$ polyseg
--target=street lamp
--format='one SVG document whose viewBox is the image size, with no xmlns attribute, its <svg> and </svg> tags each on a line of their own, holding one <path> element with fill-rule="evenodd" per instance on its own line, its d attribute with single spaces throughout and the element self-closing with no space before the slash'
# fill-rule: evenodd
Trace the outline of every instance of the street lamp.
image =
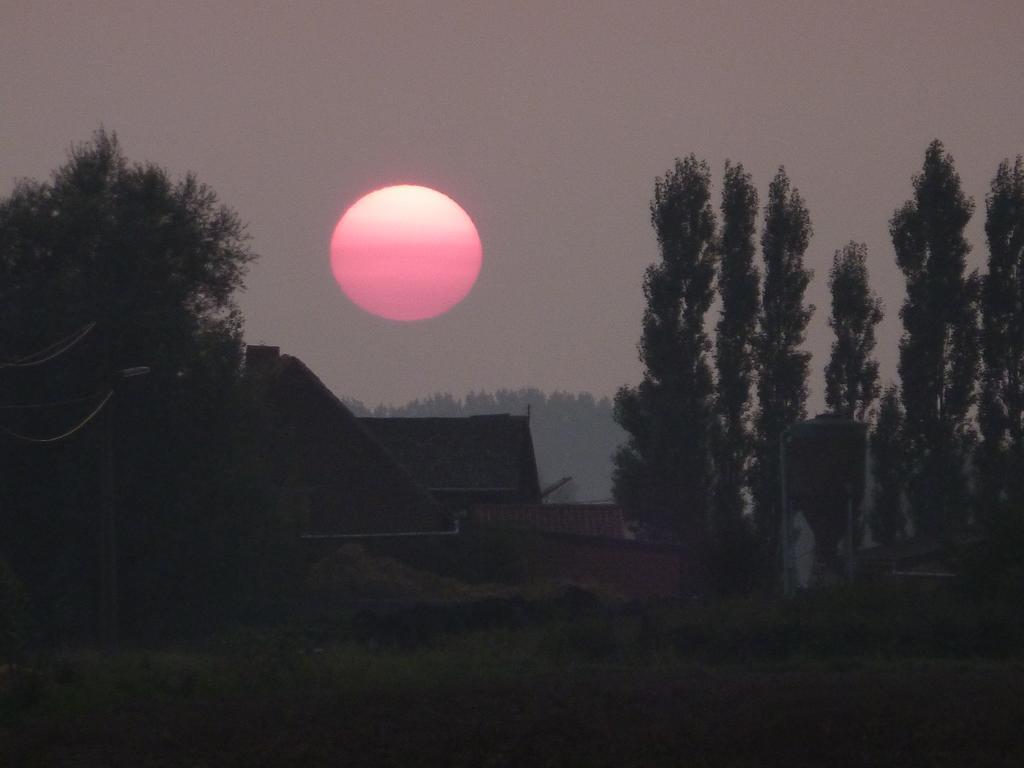
<svg viewBox="0 0 1024 768">
<path fill-rule="evenodd" d="M 120 379 L 124 379 L 147 375 L 151 372 L 151 368 L 147 366 L 137 366 L 133 367 L 125 368 L 116 372 L 116 374 Z"/>
</svg>

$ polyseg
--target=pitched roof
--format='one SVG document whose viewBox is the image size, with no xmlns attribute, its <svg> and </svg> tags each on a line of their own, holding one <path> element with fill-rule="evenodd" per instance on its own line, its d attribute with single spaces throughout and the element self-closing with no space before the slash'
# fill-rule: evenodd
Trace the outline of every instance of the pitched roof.
<svg viewBox="0 0 1024 768">
<path fill-rule="evenodd" d="M 473 509 L 472 520 L 479 526 L 509 530 L 535 531 L 549 533 L 561 533 L 609 539 L 626 539 L 626 524 L 621 506 L 610 504 L 501 504 L 495 505 L 478 505 Z"/>
<path fill-rule="evenodd" d="M 322 534 L 385 533 L 444 530 L 452 524 L 425 487 L 420 486 L 306 365 L 295 357 L 268 352 L 268 348 L 258 348 L 256 356 L 250 352 L 249 365 L 260 384 L 271 423 L 272 443 L 269 450 L 277 481 L 283 487 L 304 491 L 309 517 L 306 533 Z"/>
<path fill-rule="evenodd" d="M 528 417 L 500 414 L 465 417 L 389 418 L 361 418 L 361 422 L 409 472 L 420 484 L 432 490 L 518 490 L 529 498 L 539 498 L 539 484 Z"/>
</svg>

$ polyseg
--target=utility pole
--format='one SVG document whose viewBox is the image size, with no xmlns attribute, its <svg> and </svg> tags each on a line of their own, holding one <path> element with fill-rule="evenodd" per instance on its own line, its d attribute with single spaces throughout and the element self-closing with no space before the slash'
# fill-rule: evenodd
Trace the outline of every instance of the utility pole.
<svg viewBox="0 0 1024 768">
<path fill-rule="evenodd" d="M 846 574 L 847 582 L 852 584 L 855 578 L 855 558 L 854 535 L 854 490 L 852 484 L 848 482 L 846 485 L 846 537 L 845 546 Z"/>
<path fill-rule="evenodd" d="M 99 635 L 101 647 L 107 652 L 115 652 L 119 645 L 116 526 L 116 494 L 114 440 L 115 428 L 113 398 L 120 380 L 148 374 L 151 369 L 145 365 L 115 370 L 113 364 L 111 341 L 108 335 L 103 341 L 102 382 L 109 383 L 110 390 L 90 414 L 70 430 L 52 437 L 35 437 L 22 435 L 0 425 L 0 431 L 18 440 L 30 443 L 49 444 L 62 441 L 81 431 L 95 416 L 100 415 L 98 440 L 99 486 L 100 496 L 98 528 L 100 585 L 99 594 Z M 98 323 L 94 321 L 62 340 L 26 357 L 7 362 L 0 362 L 0 369 L 35 368 L 60 357 L 77 345 Z M 45 407 L 62 403 L 43 403 L 17 407 Z"/>
<path fill-rule="evenodd" d="M 118 650 L 118 623 L 115 480 L 114 475 L 114 397 L 108 402 L 103 415 L 100 433 L 100 533 L 99 537 L 100 583 L 100 646 L 107 652 L 112 653 Z"/>
<path fill-rule="evenodd" d="M 100 433 L 100 553 L 100 642 L 104 652 L 115 653 L 119 648 L 119 629 L 117 545 L 116 492 L 114 441 L 115 426 L 114 409 L 115 397 L 111 397 L 105 406 Z M 124 379 L 149 374 L 150 368 L 145 365 L 118 370 L 113 373 L 112 392 L 116 394 L 118 384 Z"/>
</svg>

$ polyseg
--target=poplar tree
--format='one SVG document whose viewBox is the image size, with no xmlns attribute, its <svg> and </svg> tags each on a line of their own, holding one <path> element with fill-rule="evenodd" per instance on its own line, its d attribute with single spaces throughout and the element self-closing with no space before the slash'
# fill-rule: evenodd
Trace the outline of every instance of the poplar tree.
<svg viewBox="0 0 1024 768">
<path fill-rule="evenodd" d="M 906 457 L 903 439 L 903 416 L 898 389 L 891 384 L 883 394 L 880 403 L 878 417 L 870 436 L 870 447 L 872 459 L 874 486 L 873 504 L 868 521 L 872 536 L 877 543 L 891 545 L 904 539 L 906 535 L 906 521 L 902 503 Z"/>
<path fill-rule="evenodd" d="M 989 521 L 1007 505 L 1012 509 L 1024 510 L 1024 161 L 1019 155 L 1012 166 L 1007 159 L 1000 164 L 987 199 L 986 233 L 989 247 L 988 272 L 982 284 L 982 338 L 983 360 L 979 406 L 979 425 L 983 439 L 976 453 L 979 476 L 979 507 Z"/>
<path fill-rule="evenodd" d="M 913 178 L 914 197 L 895 212 L 889 225 L 898 263 L 906 278 L 906 298 L 900 313 L 905 329 L 899 345 L 899 370 L 905 414 L 906 446 L 914 461 L 908 468 L 908 491 L 915 534 L 929 538 L 945 538 L 961 531 L 967 522 L 969 497 L 964 467 L 975 435 L 968 415 L 975 400 L 975 387 L 979 356 L 978 311 L 980 280 L 976 272 L 965 274 L 969 247 L 963 232 L 973 212 L 973 202 L 964 195 L 952 159 L 937 139 L 927 148 L 922 172 Z"/>
<path fill-rule="evenodd" d="M 745 557 L 747 533 L 744 518 L 744 490 L 753 441 L 750 422 L 751 396 L 754 368 L 753 352 L 760 295 L 760 278 L 755 262 L 755 226 L 759 196 L 742 164 L 732 165 L 726 161 L 721 206 L 722 230 L 719 246 L 718 290 L 721 297 L 721 310 L 716 329 L 715 361 L 717 372 L 716 416 L 714 440 L 715 480 L 712 523 L 722 562 L 722 570 L 733 572 L 741 565 L 736 560 Z"/>
<path fill-rule="evenodd" d="M 617 422 L 628 432 L 627 442 L 616 451 L 613 477 L 615 497 L 645 525 L 652 535 L 700 543 L 705 535 L 710 489 L 710 422 L 712 414 L 712 378 L 708 358 L 710 344 L 703 323 L 713 297 L 715 219 L 710 201 L 710 169 L 691 154 L 656 180 L 650 212 L 660 251 L 660 261 L 648 267 L 644 280 L 646 303 L 638 354 L 645 368 L 642 382 L 635 388 L 622 388 L 615 397 L 614 414 Z"/>
<path fill-rule="evenodd" d="M 879 396 L 878 363 L 872 356 L 875 345 L 875 327 L 883 317 L 882 302 L 870 288 L 866 260 L 867 254 L 866 245 L 859 243 L 851 242 L 843 248 L 835 252 L 829 278 L 831 297 L 831 313 L 828 322 L 836 337 L 832 345 L 830 359 L 825 369 L 826 403 L 832 411 L 851 419 L 865 420 L 871 406 Z"/>
<path fill-rule="evenodd" d="M 813 273 L 803 266 L 803 255 L 813 234 L 809 214 L 798 191 L 792 187 L 784 168 L 780 168 L 770 186 L 761 242 L 764 265 L 764 283 L 756 344 L 758 411 L 756 419 L 756 448 L 752 471 L 756 531 L 765 557 L 772 558 L 778 553 L 781 516 L 780 481 L 780 438 L 785 428 L 806 417 L 807 382 L 810 354 L 800 350 L 805 338 L 805 329 L 815 307 L 804 304 L 804 293 Z"/>
</svg>

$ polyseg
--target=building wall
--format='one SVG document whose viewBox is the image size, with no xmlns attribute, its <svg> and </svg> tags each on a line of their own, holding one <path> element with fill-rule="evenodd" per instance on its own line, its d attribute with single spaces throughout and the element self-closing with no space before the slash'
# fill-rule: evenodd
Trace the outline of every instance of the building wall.
<svg viewBox="0 0 1024 768">
<path fill-rule="evenodd" d="M 558 533 L 623 540 L 628 538 L 626 525 L 622 510 L 618 505 L 569 503 L 571 504 L 490 504 L 478 505 L 473 511 L 468 522 L 473 525 L 497 529 Z"/>
<path fill-rule="evenodd" d="M 518 533 L 514 535 L 522 549 L 523 565 L 529 578 L 539 580 L 568 581 L 584 586 L 603 587 L 624 597 L 634 599 L 648 599 L 676 597 L 680 595 L 682 582 L 682 555 L 680 550 L 666 546 L 569 535 L 534 533 Z"/>
</svg>

